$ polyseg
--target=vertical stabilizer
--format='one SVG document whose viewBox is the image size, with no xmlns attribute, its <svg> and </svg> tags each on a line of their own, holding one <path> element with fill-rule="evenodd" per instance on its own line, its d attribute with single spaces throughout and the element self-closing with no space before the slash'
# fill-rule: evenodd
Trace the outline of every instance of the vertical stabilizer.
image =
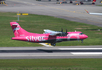
<svg viewBox="0 0 102 70">
<path fill-rule="evenodd" d="M 24 36 L 27 34 L 25 33 L 29 33 L 27 31 L 20 27 L 20 25 L 16 22 L 10 22 L 10 24 L 12 28 L 13 32 L 15 36 L 15 37 Z"/>
</svg>

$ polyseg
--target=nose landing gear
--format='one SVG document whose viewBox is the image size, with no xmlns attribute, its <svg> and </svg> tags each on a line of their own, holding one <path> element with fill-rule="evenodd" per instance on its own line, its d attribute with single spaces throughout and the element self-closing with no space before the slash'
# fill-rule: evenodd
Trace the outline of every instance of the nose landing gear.
<svg viewBox="0 0 102 70">
<path fill-rule="evenodd" d="M 83 40 L 81 40 L 81 43 L 83 43 Z"/>
</svg>

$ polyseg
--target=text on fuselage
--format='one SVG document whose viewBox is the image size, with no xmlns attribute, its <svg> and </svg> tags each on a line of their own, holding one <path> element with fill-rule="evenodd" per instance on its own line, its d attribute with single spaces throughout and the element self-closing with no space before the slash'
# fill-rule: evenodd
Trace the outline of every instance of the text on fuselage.
<svg viewBox="0 0 102 70">
<path fill-rule="evenodd" d="M 44 36 L 38 36 L 36 37 L 32 36 L 28 36 L 26 37 L 27 41 L 45 41 Z"/>
</svg>

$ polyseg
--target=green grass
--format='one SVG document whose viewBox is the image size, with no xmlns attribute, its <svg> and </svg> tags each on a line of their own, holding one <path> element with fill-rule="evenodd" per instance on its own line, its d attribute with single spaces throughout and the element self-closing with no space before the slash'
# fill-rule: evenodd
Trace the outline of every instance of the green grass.
<svg viewBox="0 0 102 70">
<path fill-rule="evenodd" d="M 79 41 L 70 41 L 58 43 L 57 42 L 56 46 L 74 46 L 78 45 L 76 46 L 81 45 L 102 45 L 102 29 L 101 27 L 93 26 L 95 25 L 90 25 L 82 23 L 70 21 L 63 19 L 49 16 L 39 15 L 30 14 L 27 16 L 20 16 L 20 21 L 17 21 L 17 17 L 16 13 L 9 13 L 11 12 L 6 13 L 0 12 L 0 47 L 13 47 L 11 46 L 15 47 L 32 46 L 32 47 L 36 46 L 40 46 L 39 44 L 35 43 L 26 42 L 20 41 L 11 40 L 11 37 L 14 37 L 14 35 L 9 23 L 12 21 L 14 21 L 18 22 L 21 26 L 21 27 L 30 32 L 37 33 L 43 33 L 43 29 L 49 29 L 57 31 L 60 31 L 62 27 L 64 30 L 64 32 L 67 28 L 68 30 L 69 31 L 80 31 L 89 36 L 88 38 L 84 40 L 84 43 L 82 43 Z M 98 29 L 101 29 L 101 31 L 98 31 Z"/>
<path fill-rule="evenodd" d="M 102 70 L 102 59 L 18 59 L 20 60 L 16 59 L 0 59 L 0 70 Z"/>
</svg>

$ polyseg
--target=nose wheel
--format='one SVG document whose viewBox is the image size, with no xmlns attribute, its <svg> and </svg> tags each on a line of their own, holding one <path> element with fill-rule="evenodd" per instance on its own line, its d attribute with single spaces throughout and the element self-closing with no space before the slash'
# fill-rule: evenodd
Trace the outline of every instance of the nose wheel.
<svg viewBox="0 0 102 70">
<path fill-rule="evenodd" d="M 81 40 L 81 43 L 83 43 L 83 40 Z"/>
</svg>

